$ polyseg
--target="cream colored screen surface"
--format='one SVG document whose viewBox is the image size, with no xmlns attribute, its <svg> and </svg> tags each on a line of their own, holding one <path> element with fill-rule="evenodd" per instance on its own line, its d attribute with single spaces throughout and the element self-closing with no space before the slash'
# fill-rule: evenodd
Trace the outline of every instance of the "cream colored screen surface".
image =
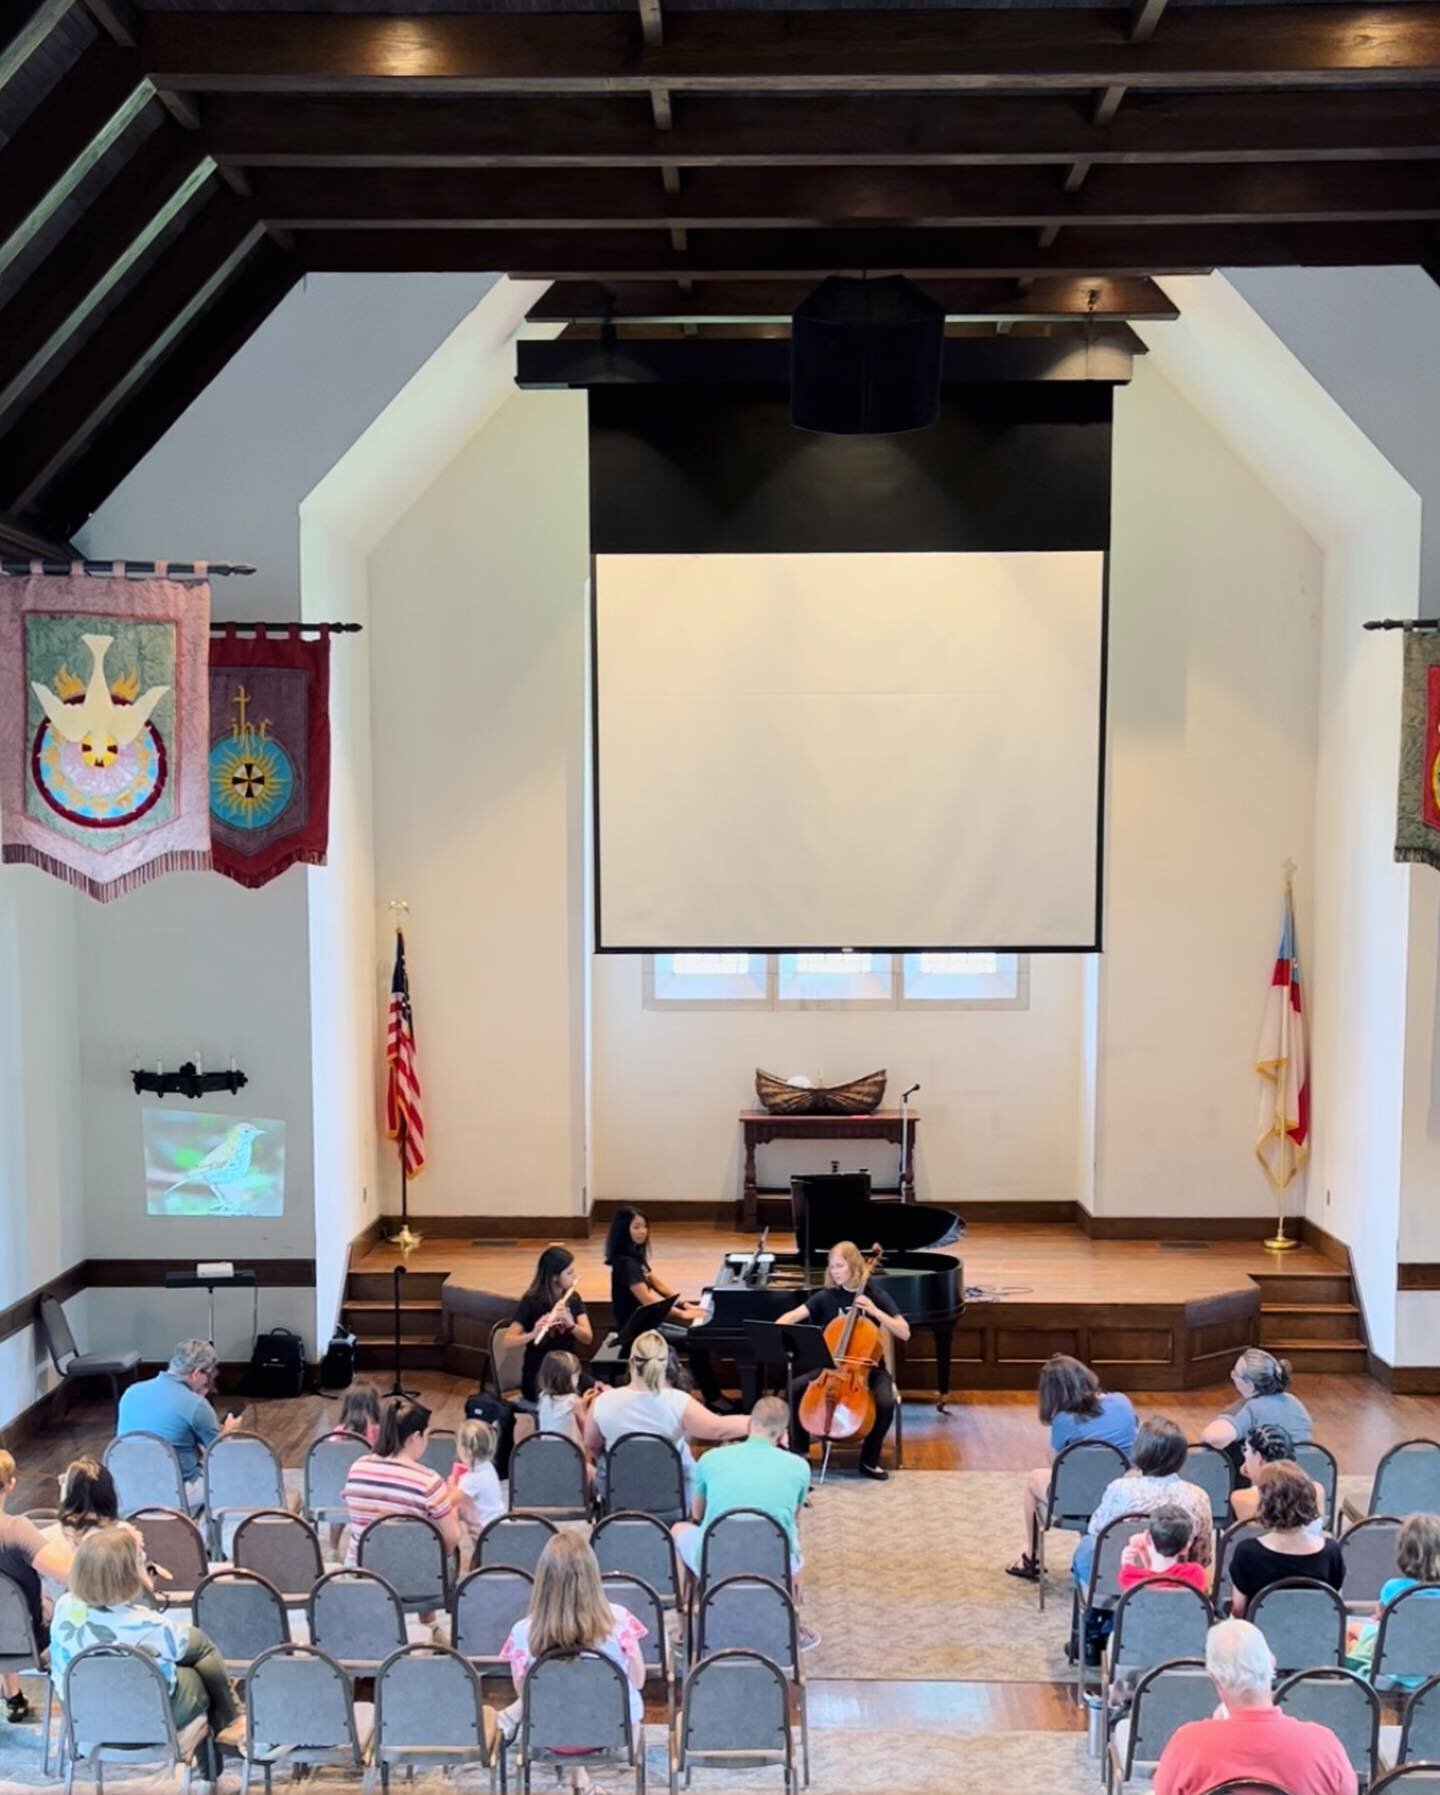
<svg viewBox="0 0 1440 1795">
<path fill-rule="evenodd" d="M 1096 945 L 1104 568 L 1101 551 L 996 554 L 600 555 L 596 562 L 599 946 L 610 950 L 737 948 L 1078 948 Z"/>
</svg>

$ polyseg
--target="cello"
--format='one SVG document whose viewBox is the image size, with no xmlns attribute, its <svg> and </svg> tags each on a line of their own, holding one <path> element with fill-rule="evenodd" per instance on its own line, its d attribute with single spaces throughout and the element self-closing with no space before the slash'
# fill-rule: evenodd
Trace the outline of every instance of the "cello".
<svg viewBox="0 0 1440 1795">
<path fill-rule="evenodd" d="M 875 1402 L 869 1386 L 871 1370 L 882 1360 L 883 1330 L 852 1303 L 862 1293 L 883 1256 L 883 1247 L 877 1243 L 865 1257 L 863 1270 L 848 1311 L 835 1317 L 824 1329 L 824 1338 L 835 1364 L 815 1377 L 803 1394 L 799 1407 L 800 1420 L 810 1435 L 830 1443 L 868 1433 L 876 1418 Z"/>
</svg>

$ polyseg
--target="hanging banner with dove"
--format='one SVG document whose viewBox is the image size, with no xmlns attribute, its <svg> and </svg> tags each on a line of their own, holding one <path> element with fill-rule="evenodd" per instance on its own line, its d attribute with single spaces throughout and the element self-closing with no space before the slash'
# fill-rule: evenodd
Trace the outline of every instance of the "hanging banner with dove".
<svg viewBox="0 0 1440 1795">
<path fill-rule="evenodd" d="M 0 822 L 4 862 L 36 865 L 104 902 L 173 870 L 208 870 L 211 864 L 206 757 L 209 733 L 206 671 L 210 612 L 209 584 L 156 577 L 88 576 L 77 565 L 66 579 L 32 574 L 0 578 Z"/>
<path fill-rule="evenodd" d="M 241 636 L 231 627 L 211 640 L 209 684 L 211 830 L 214 870 L 252 889 L 264 885 L 295 863 L 325 865 L 328 842 L 330 766 L 329 689 L 329 636 L 304 641 L 297 626 L 282 635 Z"/>
<path fill-rule="evenodd" d="M 1401 862 L 1427 864 L 1440 870 L 1440 635 L 1416 631 L 1404 635 L 1404 680 L 1402 700 L 1402 736 L 1395 859 Z"/>
</svg>

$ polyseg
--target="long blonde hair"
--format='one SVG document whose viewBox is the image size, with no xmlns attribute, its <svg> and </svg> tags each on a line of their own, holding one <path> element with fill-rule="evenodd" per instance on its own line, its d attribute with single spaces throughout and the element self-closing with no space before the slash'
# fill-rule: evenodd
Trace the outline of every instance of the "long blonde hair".
<svg viewBox="0 0 1440 1795">
<path fill-rule="evenodd" d="M 87 1607 L 112 1608 L 134 1602 L 145 1594 L 140 1537 L 129 1525 L 114 1525 L 97 1529 L 82 1536 L 76 1546 L 69 1576 L 70 1591 Z"/>
<path fill-rule="evenodd" d="M 857 1281 L 865 1269 L 865 1260 L 855 1243 L 847 1240 L 835 1243 L 829 1250 L 829 1255 L 843 1257 L 849 1269 L 849 1276 L 845 1288 Z M 826 1287 L 838 1288 L 831 1278 L 827 1262 L 825 1281 Z"/>
<path fill-rule="evenodd" d="M 629 1362 L 632 1384 L 639 1384 L 655 1394 L 660 1393 L 667 1385 L 670 1348 L 661 1332 L 649 1330 L 638 1335 L 631 1347 Z"/>
<path fill-rule="evenodd" d="M 600 1646 L 615 1627 L 614 1615 L 604 1595 L 598 1562 L 588 1543 L 574 1530 L 557 1533 L 547 1544 L 538 1560 L 529 1610 L 528 1649 L 532 1659 L 549 1650 L 576 1650 Z"/>
</svg>

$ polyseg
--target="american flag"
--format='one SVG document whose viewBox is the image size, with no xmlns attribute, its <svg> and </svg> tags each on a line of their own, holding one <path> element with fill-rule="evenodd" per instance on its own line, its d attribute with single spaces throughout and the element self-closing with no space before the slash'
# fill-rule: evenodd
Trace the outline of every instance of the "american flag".
<svg viewBox="0 0 1440 1795">
<path fill-rule="evenodd" d="M 407 1177 L 415 1177 L 425 1166 L 423 1111 L 416 1045 L 403 933 L 397 929 L 395 958 L 388 1018 L 386 1057 L 388 1067 L 386 1101 L 388 1139 L 403 1139 L 404 1168 Z"/>
<path fill-rule="evenodd" d="M 1307 1159 L 1310 1103 L 1305 1013 L 1292 892 L 1287 886 L 1279 947 L 1272 974 L 1255 1068 L 1263 1081 L 1256 1154 L 1274 1189 L 1283 1191 Z"/>
</svg>

